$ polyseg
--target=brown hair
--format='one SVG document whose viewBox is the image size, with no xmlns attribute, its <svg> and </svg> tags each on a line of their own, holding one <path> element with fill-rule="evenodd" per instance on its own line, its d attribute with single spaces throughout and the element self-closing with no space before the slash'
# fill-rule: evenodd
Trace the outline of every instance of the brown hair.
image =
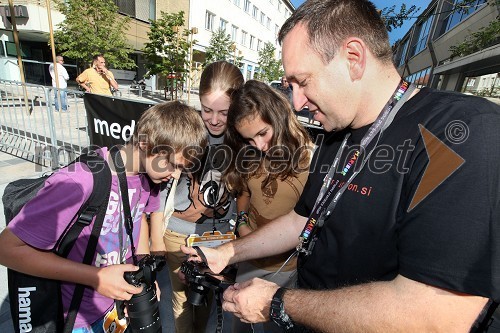
<svg viewBox="0 0 500 333">
<path fill-rule="evenodd" d="M 357 37 L 364 41 L 374 56 L 384 63 L 392 62 L 392 52 L 389 41 L 386 27 L 373 3 L 366 0 L 307 0 L 285 22 L 279 32 L 278 39 L 281 44 L 286 35 L 299 23 L 303 23 L 308 31 L 310 45 L 322 59 L 324 63 L 329 63 L 333 58 L 342 42 L 349 37 Z"/>
<path fill-rule="evenodd" d="M 239 68 L 229 62 L 223 61 L 217 61 L 206 66 L 203 71 L 201 76 L 199 88 L 199 95 L 202 96 L 217 90 L 223 91 L 230 97 L 233 91 L 241 87 L 244 83 L 244 78 Z"/>
<path fill-rule="evenodd" d="M 150 156 L 159 153 L 163 150 L 170 152 L 177 153 L 182 151 L 185 158 L 189 161 L 194 161 L 200 153 L 195 153 L 196 150 L 202 152 L 207 144 L 207 132 L 204 124 L 198 112 L 193 108 L 179 101 L 172 101 L 154 105 L 143 113 L 139 119 L 133 135 L 132 142 L 136 145 L 142 142 L 147 144 L 147 155 Z"/>
<path fill-rule="evenodd" d="M 294 113 L 289 102 L 282 93 L 262 82 L 254 80 L 248 80 L 243 87 L 233 93 L 227 119 L 227 130 L 225 136 L 224 143 L 230 147 L 233 153 L 232 160 L 224 175 L 226 181 L 233 193 L 240 193 L 244 188 L 244 181 L 250 178 L 266 172 L 268 175 L 265 183 L 278 178 L 283 180 L 289 177 L 295 177 L 308 169 L 310 158 L 310 150 L 312 142 L 306 130 L 300 123 Z M 247 153 L 252 149 L 241 136 L 235 128 L 243 121 L 253 119 L 258 116 L 273 128 L 273 135 L 271 143 L 271 149 L 280 149 L 284 154 L 274 160 L 269 150 L 265 158 L 258 157 L 252 160 Z"/>
</svg>

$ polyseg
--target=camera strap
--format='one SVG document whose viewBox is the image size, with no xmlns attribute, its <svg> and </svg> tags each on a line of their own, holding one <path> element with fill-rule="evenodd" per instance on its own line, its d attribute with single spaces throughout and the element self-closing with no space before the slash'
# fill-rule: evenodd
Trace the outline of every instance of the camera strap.
<svg viewBox="0 0 500 333">
<path fill-rule="evenodd" d="M 331 213 L 335 207 L 338 201 L 354 178 L 359 174 L 375 149 L 383 132 L 392 122 L 398 111 L 414 90 L 415 86 L 402 79 L 393 94 L 361 141 L 359 149 L 356 149 L 347 161 L 346 165 L 336 175 L 336 170 L 351 133 L 347 133 L 323 182 L 318 198 L 299 238 L 298 252 L 307 255 L 311 254 L 316 240 L 325 220 Z M 368 154 L 365 153 L 369 145 L 376 136 L 378 140 L 372 145 Z"/>
<path fill-rule="evenodd" d="M 122 204 L 124 217 L 124 221 L 126 232 L 129 237 L 131 246 L 133 263 L 135 265 L 137 265 L 138 261 L 136 256 L 134 243 L 133 238 L 133 221 L 131 213 L 129 198 L 128 193 L 128 188 L 125 169 L 124 163 L 120 153 L 120 149 L 116 146 L 114 146 L 110 149 L 110 153 L 118 176 L 120 189 L 122 200 Z"/>
</svg>

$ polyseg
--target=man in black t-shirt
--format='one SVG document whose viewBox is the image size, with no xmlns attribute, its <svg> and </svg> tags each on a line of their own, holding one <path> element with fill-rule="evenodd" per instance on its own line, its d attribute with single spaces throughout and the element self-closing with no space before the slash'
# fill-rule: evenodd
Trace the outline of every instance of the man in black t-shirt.
<svg viewBox="0 0 500 333">
<path fill-rule="evenodd" d="M 492 316 L 500 298 L 500 107 L 483 99 L 425 88 L 417 90 L 402 81 L 393 64 L 386 29 L 374 5 L 367 0 L 308 0 L 282 26 L 279 36 L 285 73 L 294 90 L 295 109 L 307 106 L 328 133 L 317 149 L 311 165 L 311 173 L 295 209 L 247 236 L 213 249 L 201 248 L 211 269 L 219 273 L 227 264 L 277 254 L 299 246 L 298 288 L 285 290 L 273 283 L 257 279 L 234 285 L 225 290 L 223 308 L 246 322 L 263 322 L 271 319 L 285 328 L 301 331 L 354 332 L 500 332 L 498 312 Z M 185 254 L 202 257 L 196 249 L 183 247 Z"/>
</svg>

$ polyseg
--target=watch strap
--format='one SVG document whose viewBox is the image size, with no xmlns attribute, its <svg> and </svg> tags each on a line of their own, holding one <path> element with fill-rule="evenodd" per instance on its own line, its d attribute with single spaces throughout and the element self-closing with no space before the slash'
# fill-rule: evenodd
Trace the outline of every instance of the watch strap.
<svg viewBox="0 0 500 333">
<path fill-rule="evenodd" d="M 270 318 L 279 326 L 287 331 L 291 330 L 294 326 L 293 322 L 289 315 L 285 313 L 284 306 L 283 295 L 288 289 L 281 286 L 275 293 L 272 299 L 270 309 Z"/>
</svg>

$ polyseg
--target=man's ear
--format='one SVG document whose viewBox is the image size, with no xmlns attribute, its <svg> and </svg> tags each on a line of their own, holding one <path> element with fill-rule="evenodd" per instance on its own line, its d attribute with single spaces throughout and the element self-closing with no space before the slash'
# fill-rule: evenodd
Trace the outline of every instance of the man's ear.
<svg viewBox="0 0 500 333">
<path fill-rule="evenodd" d="M 356 81 L 361 79 L 365 71 L 366 66 L 366 62 L 367 50 L 365 43 L 361 40 L 357 38 L 350 38 L 346 40 L 344 45 L 346 56 L 349 66 L 349 71 L 351 80 Z"/>
</svg>

